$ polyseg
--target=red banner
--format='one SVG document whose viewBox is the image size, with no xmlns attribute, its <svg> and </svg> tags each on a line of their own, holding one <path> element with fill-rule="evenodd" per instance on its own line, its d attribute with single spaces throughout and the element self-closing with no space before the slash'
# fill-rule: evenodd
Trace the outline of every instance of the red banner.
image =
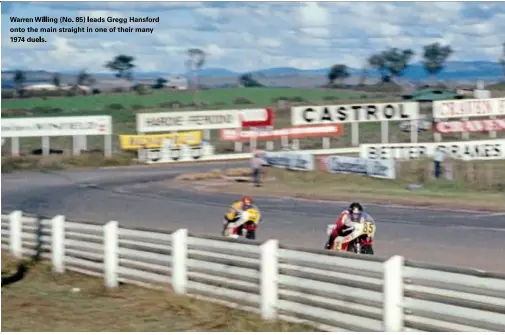
<svg viewBox="0 0 505 335">
<path fill-rule="evenodd" d="M 226 129 L 220 129 L 220 137 L 221 141 L 231 141 L 235 142 L 248 141 L 254 138 L 258 140 L 277 140 L 283 137 L 294 138 L 321 137 L 339 136 L 343 134 L 343 124 L 332 124 L 334 125 L 307 126 L 287 128 L 267 130 L 263 131 L 244 130 Z"/>
<path fill-rule="evenodd" d="M 274 125 L 274 113 L 273 109 L 269 108 L 264 108 L 262 109 L 252 109 L 242 110 L 240 114 L 241 121 L 242 125 L 242 128 L 261 127 L 270 127 Z"/>
<path fill-rule="evenodd" d="M 441 122 L 437 122 L 435 126 L 435 130 L 439 133 L 445 134 L 452 133 L 477 132 L 484 132 L 505 130 L 505 119 L 497 119 L 495 120 L 470 120 L 464 121 L 464 120 Z"/>
</svg>

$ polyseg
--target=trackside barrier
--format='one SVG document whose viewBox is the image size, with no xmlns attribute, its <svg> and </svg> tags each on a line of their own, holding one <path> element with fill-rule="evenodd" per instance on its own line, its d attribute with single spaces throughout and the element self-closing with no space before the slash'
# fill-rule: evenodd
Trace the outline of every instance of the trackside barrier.
<svg viewBox="0 0 505 335">
<path fill-rule="evenodd" d="M 55 272 L 73 271 L 95 276 L 103 276 L 105 286 L 109 288 L 117 287 L 121 282 L 163 289 L 169 287 L 177 294 L 188 294 L 226 304 L 232 303 L 259 313 L 266 319 L 280 318 L 310 323 L 324 330 L 346 331 L 505 331 L 505 275 L 470 269 L 445 267 L 409 261 L 400 256 L 394 256 L 388 259 L 377 257 L 280 246 L 277 240 L 270 240 L 263 243 L 189 234 L 185 228 L 172 232 L 150 229 L 120 227 L 116 221 L 110 221 L 106 225 L 72 222 L 59 215 L 51 219 L 26 215 L 16 211 L 1 217 L 1 246 L 17 258 L 37 254 L 51 260 Z"/>
</svg>

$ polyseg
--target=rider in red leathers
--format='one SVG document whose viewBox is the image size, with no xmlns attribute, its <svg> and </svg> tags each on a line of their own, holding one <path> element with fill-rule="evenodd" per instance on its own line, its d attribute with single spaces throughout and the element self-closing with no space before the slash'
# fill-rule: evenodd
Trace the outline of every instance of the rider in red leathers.
<svg viewBox="0 0 505 335">
<path fill-rule="evenodd" d="M 350 205 L 348 209 L 344 210 L 339 216 L 336 221 L 334 230 L 333 230 L 325 247 L 325 249 L 331 249 L 332 245 L 335 240 L 341 233 L 342 229 L 347 228 L 347 222 L 359 222 L 363 214 L 363 208 L 360 203 L 355 202 Z"/>
</svg>

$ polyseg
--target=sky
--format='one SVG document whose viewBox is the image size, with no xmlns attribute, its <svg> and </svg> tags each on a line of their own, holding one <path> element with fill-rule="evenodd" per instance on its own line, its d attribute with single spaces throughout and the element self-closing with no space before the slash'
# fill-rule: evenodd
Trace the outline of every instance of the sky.
<svg viewBox="0 0 505 335">
<path fill-rule="evenodd" d="M 451 45 L 455 52 L 450 60 L 480 60 L 497 61 L 502 52 L 502 45 L 505 41 L 505 2 L 279 2 L 143 2 L 2 2 L 2 70 L 13 69 L 59 71 L 86 69 L 91 72 L 107 72 L 103 65 L 119 53 L 135 56 L 136 72 L 185 73 L 186 50 L 198 47 L 207 53 L 205 67 L 226 69 L 241 72 L 276 67 L 294 67 L 302 69 L 326 68 L 338 62 L 357 68 L 361 68 L 370 55 L 390 47 L 411 48 L 416 54 L 414 62 L 419 61 L 423 45 L 438 42 Z M 52 17 L 73 17 L 82 16 L 95 18 L 160 17 L 160 23 L 86 23 L 80 27 L 143 27 L 154 28 L 153 33 L 26 33 L 11 33 L 9 29 L 17 27 L 71 27 L 77 24 L 11 23 L 10 17 L 32 17 L 46 15 Z M 48 43 L 14 43 L 9 40 L 13 36 L 43 36 Z"/>
</svg>

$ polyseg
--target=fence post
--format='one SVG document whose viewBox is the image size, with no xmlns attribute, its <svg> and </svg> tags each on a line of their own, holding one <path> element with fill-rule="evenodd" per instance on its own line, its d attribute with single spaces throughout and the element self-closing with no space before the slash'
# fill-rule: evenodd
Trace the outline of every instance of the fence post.
<svg viewBox="0 0 505 335">
<path fill-rule="evenodd" d="M 104 279 L 106 288 L 114 288 L 118 287 L 118 268 L 119 264 L 118 251 L 118 221 L 110 221 L 104 225 Z"/>
<path fill-rule="evenodd" d="M 384 281 L 383 292 L 384 296 L 383 301 L 383 323 L 384 331 L 389 332 L 402 332 L 404 324 L 404 311 L 403 300 L 404 290 L 403 275 L 404 257 L 396 255 L 388 259 L 384 264 Z"/>
<path fill-rule="evenodd" d="M 260 279 L 261 313 L 262 319 L 275 319 L 277 315 L 278 293 L 278 240 L 268 240 L 260 246 Z"/>
<path fill-rule="evenodd" d="M 22 211 L 12 211 L 9 216 L 9 225 L 10 243 L 9 247 L 11 252 L 14 257 L 18 258 L 22 258 Z"/>
<path fill-rule="evenodd" d="M 187 286 L 187 229 L 180 229 L 172 233 L 172 288 L 175 294 L 185 294 Z"/>
<path fill-rule="evenodd" d="M 64 273 L 64 265 L 65 245 L 64 228 L 65 216 L 61 215 L 56 215 L 52 220 L 52 230 L 51 234 L 52 244 L 51 249 L 52 259 L 53 271 L 57 273 Z"/>
</svg>

